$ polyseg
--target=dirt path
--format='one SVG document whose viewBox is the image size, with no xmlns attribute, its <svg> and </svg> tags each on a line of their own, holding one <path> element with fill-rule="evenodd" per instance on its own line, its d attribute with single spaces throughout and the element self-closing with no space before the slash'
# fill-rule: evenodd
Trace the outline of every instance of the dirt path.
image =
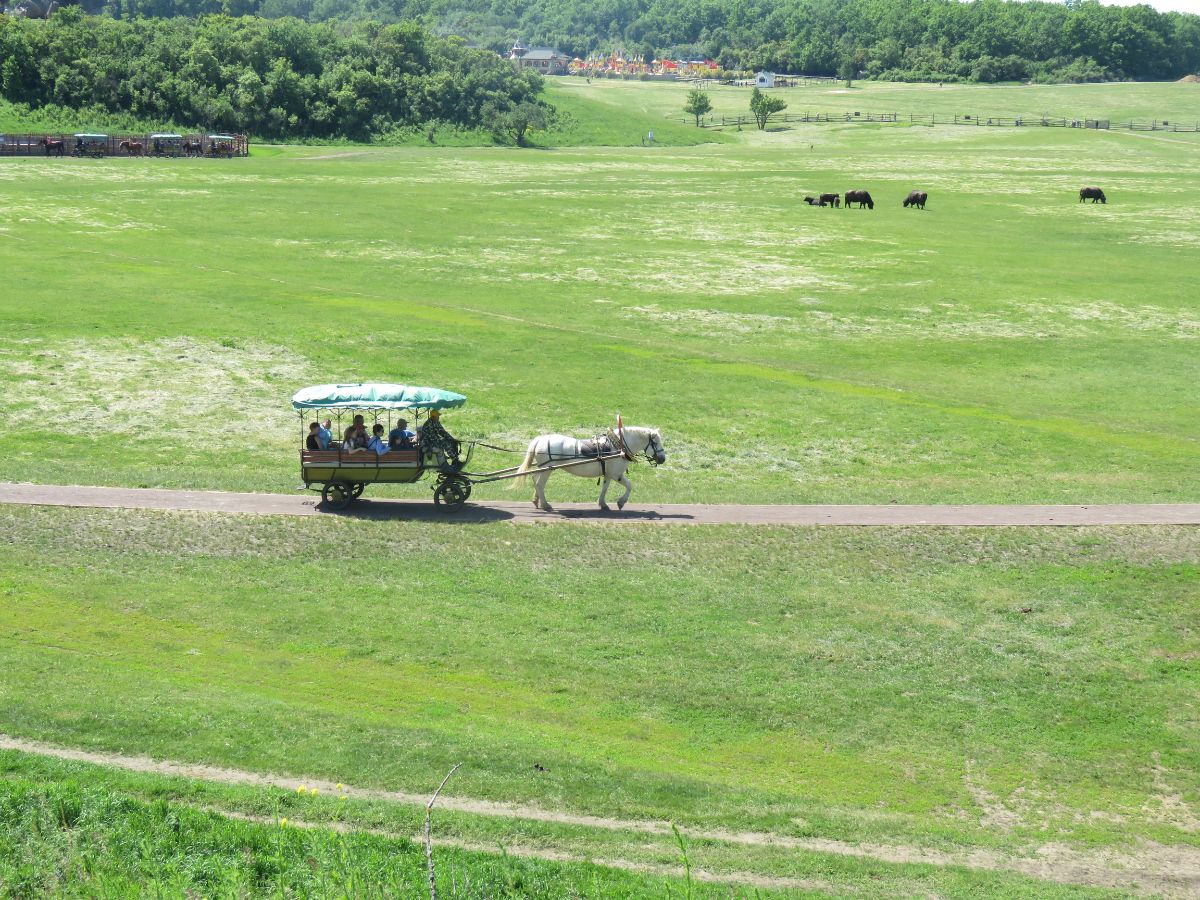
<svg viewBox="0 0 1200 900">
<path fill-rule="evenodd" d="M 343 513 L 326 513 L 317 506 L 319 498 L 313 493 L 271 494 L 0 483 L 0 503 L 57 506 L 172 510 L 294 516 L 335 515 L 373 519 L 426 520 L 469 524 L 503 521 L 521 524 L 559 522 L 603 523 L 884 526 L 1087 526 L 1110 525 L 1200 525 L 1200 504 L 1126 504 L 1075 506 L 1001 505 L 721 505 L 685 504 L 631 505 L 621 512 L 603 513 L 593 504 L 561 504 L 551 513 L 535 510 L 530 503 L 509 501 L 470 503 L 460 512 L 447 515 L 437 511 L 431 500 L 363 499 Z"/>
<path fill-rule="evenodd" d="M 911 863 L 1013 872 L 1060 883 L 1140 890 L 1166 897 L 1200 897 L 1200 848 L 1141 842 L 1128 851 L 1102 850 L 1084 852 L 1056 844 L 1042 845 L 1026 856 L 1013 856 L 990 850 L 950 851 L 902 845 L 860 844 L 821 838 L 802 838 L 759 832 L 687 829 L 690 840 L 707 840 L 752 846 L 765 846 L 872 859 L 890 863 Z M 341 786 L 319 779 L 274 775 L 204 765 L 66 748 L 0 734 L 0 748 L 140 772 L 238 785 L 296 790 L 301 784 L 328 794 L 339 792 L 360 799 L 379 800 L 422 807 L 428 798 L 413 793 Z M 549 810 L 536 806 L 441 795 L 438 808 L 479 815 L 666 836 L 671 835 L 671 823 L 648 820 L 630 820 Z M 526 847 L 524 854 L 549 859 L 572 859 L 556 851 Z M 742 883 L 769 886 L 762 876 L 747 873 Z M 642 865 L 632 861 L 608 860 L 601 864 L 629 868 Z M 788 886 L 782 879 L 777 886 Z"/>
</svg>

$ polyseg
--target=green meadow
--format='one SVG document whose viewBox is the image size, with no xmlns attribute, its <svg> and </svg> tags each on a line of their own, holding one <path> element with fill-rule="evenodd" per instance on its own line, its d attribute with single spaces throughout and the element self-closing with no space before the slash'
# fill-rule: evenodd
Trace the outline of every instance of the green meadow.
<svg viewBox="0 0 1200 900">
<path fill-rule="evenodd" d="M 517 449 L 542 431 L 592 435 L 615 418 L 663 429 L 667 465 L 635 467 L 633 502 L 1195 502 L 1200 466 L 1196 428 L 1200 314 L 1191 269 L 1200 238 L 1199 135 L 1056 129 L 773 124 L 768 131 L 697 129 L 683 121 L 681 85 L 563 79 L 547 86 L 564 122 L 520 151 L 465 132 L 390 146 L 259 146 L 240 160 L 0 158 L 0 381 L 9 426 L 0 433 L 0 481 L 293 492 L 301 423 L 288 401 L 298 387 L 329 381 L 401 380 L 462 391 L 470 401 L 445 420 L 455 434 Z M 565 821 L 447 809 L 437 814 L 444 893 L 465 896 L 788 896 L 1113 897 L 1136 891 L 1186 896 L 1200 867 L 1197 685 L 1200 536 L 1194 528 L 994 529 L 557 528 L 0 507 L 0 734 L 53 744 L 428 795 L 459 761 L 447 795 L 564 814 Z M 419 896 L 421 806 L 141 774 L 0 752 L 0 893 Z M 785 91 L 790 110 L 1200 120 L 1200 85 L 959 86 L 855 84 Z M 857 188 L 873 193 L 875 210 L 811 209 L 803 196 Z M 551 501 L 594 499 L 594 482 L 552 478 Z M 717 115 L 745 113 L 746 89 L 712 88 Z M 689 885 L 670 821 L 684 829 L 689 864 L 718 881 Z M 425 485 L 369 489 L 369 496 L 429 496 Z M 7 106 L 0 127 L 49 126 Z M 1080 186 L 1105 189 L 1107 205 L 1077 203 Z M 930 192 L 925 212 L 900 207 L 913 188 Z M 479 468 L 510 466 L 512 457 L 481 449 Z M 280 818 L 347 831 L 279 827 Z M 475 497 L 525 497 L 487 485 Z"/>
<path fill-rule="evenodd" d="M 1200 729 L 1195 703 L 1198 539 L 1195 529 L 810 529 L 518 528 L 10 508 L 0 510 L 8 543 L 0 552 L 0 650 L 6 663 L 0 713 L 6 732 L 52 743 L 429 794 L 453 764 L 463 762 L 450 794 L 637 821 L 673 821 L 692 834 L 746 832 L 967 854 L 1033 855 L 1053 846 L 1084 855 L 1177 853 L 1195 865 Z M 708 871 L 780 878 L 818 877 L 841 890 L 880 869 L 908 893 L 915 873 L 954 896 L 971 896 L 978 871 L 848 860 L 812 847 L 763 846 L 696 837 L 693 860 Z M 445 821 L 469 843 L 679 865 L 671 837 L 460 814 Z M 230 797 L 179 792 L 172 800 L 261 814 L 272 811 L 261 791 Z M 419 823 L 412 808 L 382 811 L 357 813 L 356 823 L 411 835 Z M 333 799 L 277 815 L 329 821 Z M 142 786 L 113 784 L 112 791 L 150 796 Z"/>
<path fill-rule="evenodd" d="M 660 471 L 637 471 L 634 499 L 767 502 L 1160 501 L 1191 499 L 1200 468 L 1194 424 L 1200 319 L 1187 265 L 1200 239 L 1194 168 L 1200 137 L 1073 130 L 823 125 L 724 135 L 724 143 L 641 147 L 639 134 L 683 100 L 678 85 L 573 82 L 551 87 L 592 135 L 628 133 L 635 146 L 580 146 L 526 151 L 489 147 L 260 147 L 246 160 L 0 160 L 0 263 L 8 277 L 0 312 L 0 380 L 15 427 L 0 437 L 0 479 L 284 491 L 295 488 L 298 428 L 287 401 L 296 387 L 329 380 L 403 380 L 459 389 L 471 402 L 448 420 L 455 433 L 517 448 L 542 431 L 594 434 L 621 411 L 627 422 L 662 427 L 671 459 Z M 889 101 L 955 94 L 970 108 L 1065 107 L 1064 95 L 1116 110 L 1142 104 L 1166 117 L 1195 111 L 1195 85 L 1116 85 L 1099 88 L 868 89 Z M 878 199 L 874 211 L 810 209 L 803 195 L 865 187 Z M 1108 205 L 1078 204 L 1078 187 L 1096 182 L 1108 191 Z M 931 193 L 925 212 L 901 209 L 901 199 L 916 186 Z M 669 122 L 655 137 L 721 135 Z M 551 498 L 590 497 L 588 485 L 557 483 Z M 612 101 L 638 91 L 643 101 L 631 113 Z M 510 458 L 494 453 L 479 465 L 507 465 Z"/>
</svg>

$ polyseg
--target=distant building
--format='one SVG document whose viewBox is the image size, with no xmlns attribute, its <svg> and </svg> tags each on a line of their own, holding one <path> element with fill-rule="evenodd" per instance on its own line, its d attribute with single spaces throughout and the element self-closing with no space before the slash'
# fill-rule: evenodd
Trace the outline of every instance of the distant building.
<svg viewBox="0 0 1200 900">
<path fill-rule="evenodd" d="M 571 58 L 556 49 L 539 47 L 527 48 L 518 39 L 510 52 L 509 58 L 520 68 L 531 68 L 543 75 L 556 75 L 567 74 Z"/>
<path fill-rule="evenodd" d="M 771 88 L 775 87 L 775 74 L 763 71 L 757 72 L 755 84 L 758 88 Z"/>
</svg>

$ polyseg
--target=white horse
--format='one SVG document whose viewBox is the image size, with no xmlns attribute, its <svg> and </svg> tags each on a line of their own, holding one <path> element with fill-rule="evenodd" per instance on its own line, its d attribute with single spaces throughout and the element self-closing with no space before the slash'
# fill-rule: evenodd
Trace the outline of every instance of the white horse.
<svg viewBox="0 0 1200 900">
<path fill-rule="evenodd" d="M 656 465 L 665 462 L 666 456 L 658 429 L 629 426 L 623 428 L 620 435 L 610 429 L 605 439 L 597 441 L 582 441 L 576 438 L 559 434 L 542 435 L 530 441 L 524 461 L 517 471 L 534 479 L 535 490 L 533 502 L 535 507 L 548 511 L 552 509 L 545 497 L 545 485 L 554 469 L 538 471 L 539 467 L 550 466 L 580 477 L 604 478 L 599 497 L 599 507 L 607 512 L 610 508 L 605 499 L 610 481 L 617 481 L 625 488 L 624 493 L 617 501 L 618 509 L 623 508 L 631 495 L 632 485 L 625 473 L 630 461 L 641 455 Z M 622 453 L 621 439 L 628 454 L 587 462 L 577 462 L 595 456 L 598 448 L 604 456 Z"/>
</svg>

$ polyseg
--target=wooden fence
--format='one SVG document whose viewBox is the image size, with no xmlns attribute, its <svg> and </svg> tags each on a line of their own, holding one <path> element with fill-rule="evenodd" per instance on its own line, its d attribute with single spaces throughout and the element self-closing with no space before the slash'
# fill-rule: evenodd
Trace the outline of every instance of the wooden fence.
<svg viewBox="0 0 1200 900">
<path fill-rule="evenodd" d="M 75 134 L 30 133 L 19 134 L 0 134 L 0 156 L 41 156 L 47 153 L 42 141 L 62 141 L 64 155 L 89 156 L 117 156 L 138 155 L 168 157 L 184 156 L 184 142 L 198 144 L 200 148 L 198 155 L 213 158 L 243 157 L 249 155 L 249 142 L 246 135 L 205 135 L 201 134 L 183 135 L 179 140 L 159 139 L 158 146 L 150 134 L 119 134 L 105 135 L 100 139 L 77 138 Z M 121 143 L 128 142 L 142 144 L 142 153 L 137 154 L 121 149 Z"/>
<path fill-rule="evenodd" d="M 856 111 L 841 113 L 777 113 L 768 117 L 767 124 L 788 123 L 891 123 L 930 126 L 947 125 L 985 127 L 1069 127 L 1101 130 L 1154 131 L 1165 131 L 1181 133 L 1200 133 L 1200 123 L 1184 123 L 1172 120 L 1129 121 L 1115 121 L 1104 119 L 1076 119 L 1056 117 L 1019 117 L 984 116 L 968 114 L 955 115 L 880 113 L 865 113 Z M 700 126 L 707 128 L 736 127 L 740 129 L 758 124 L 752 115 L 731 117 L 727 116 L 702 118 Z M 692 123 L 695 119 L 683 118 L 684 122 Z"/>
</svg>

